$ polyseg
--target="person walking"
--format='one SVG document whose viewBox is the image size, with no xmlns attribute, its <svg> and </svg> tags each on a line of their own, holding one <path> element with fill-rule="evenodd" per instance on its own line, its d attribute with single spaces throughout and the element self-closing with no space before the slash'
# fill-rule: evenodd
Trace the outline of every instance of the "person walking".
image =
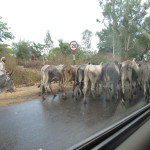
<svg viewBox="0 0 150 150">
<path fill-rule="evenodd" d="M 0 63 L 0 75 L 6 74 L 5 64 L 6 62 L 6 58 L 4 57 L 2 57 Z"/>
</svg>

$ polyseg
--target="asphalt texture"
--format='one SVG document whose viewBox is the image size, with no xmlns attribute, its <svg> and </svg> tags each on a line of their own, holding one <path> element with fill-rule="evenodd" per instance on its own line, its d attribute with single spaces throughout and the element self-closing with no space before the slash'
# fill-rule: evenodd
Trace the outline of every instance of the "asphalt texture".
<svg viewBox="0 0 150 150">
<path fill-rule="evenodd" d="M 119 100 L 111 99 L 111 100 L 101 97 L 97 97 L 96 99 L 88 98 L 85 106 L 83 102 L 83 97 L 77 100 L 73 99 L 70 93 L 68 93 L 68 100 L 62 100 L 62 94 L 58 94 L 55 98 L 49 95 L 43 103 L 40 99 L 13 105 L 10 106 L 0 107 L 0 150 L 63 150 L 68 148 L 87 138 L 111 125 L 117 121 L 130 114 L 140 108 L 146 104 L 142 97 L 138 96 L 132 101 L 126 101 L 124 106 Z"/>
</svg>

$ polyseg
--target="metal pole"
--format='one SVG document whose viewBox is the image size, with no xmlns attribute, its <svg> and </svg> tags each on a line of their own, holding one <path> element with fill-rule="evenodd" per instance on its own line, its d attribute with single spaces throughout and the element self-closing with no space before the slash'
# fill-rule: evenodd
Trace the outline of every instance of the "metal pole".
<svg viewBox="0 0 150 150">
<path fill-rule="evenodd" d="M 75 65 L 75 54 L 73 54 L 73 65 Z"/>
</svg>

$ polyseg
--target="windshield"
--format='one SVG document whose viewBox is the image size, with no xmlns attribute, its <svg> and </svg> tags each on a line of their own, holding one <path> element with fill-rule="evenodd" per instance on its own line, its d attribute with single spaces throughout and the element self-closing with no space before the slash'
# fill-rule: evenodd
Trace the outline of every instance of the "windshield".
<svg viewBox="0 0 150 150">
<path fill-rule="evenodd" d="M 150 55 L 150 0 L 109 0 L 105 1 L 101 0 L 78 0 L 74 1 L 64 0 L 63 1 L 57 0 L 31 0 L 22 1 L 16 0 L 2 0 L 1 4 L 0 15 L 0 75 L 5 77 L 0 79 L 0 129 L 0 149 L 36 149 L 40 150 L 51 149 L 61 150 L 66 149 L 78 143 L 103 130 L 138 110 L 149 103 L 150 91 L 150 67 L 149 63 Z M 4 80 L 11 71 L 11 84 Z M 12 86 L 15 92 L 7 92 Z"/>
</svg>

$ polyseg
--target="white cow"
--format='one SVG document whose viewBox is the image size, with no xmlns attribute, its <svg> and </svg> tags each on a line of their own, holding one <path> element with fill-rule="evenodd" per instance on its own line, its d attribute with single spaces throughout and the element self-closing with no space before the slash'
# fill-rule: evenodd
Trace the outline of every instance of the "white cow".
<svg viewBox="0 0 150 150">
<path fill-rule="evenodd" d="M 85 67 L 84 74 L 84 103 L 86 103 L 86 96 L 87 90 L 89 86 L 89 83 L 91 83 L 91 92 L 94 99 L 95 97 L 94 91 L 97 81 L 98 83 L 101 77 L 102 68 L 102 64 L 99 65 L 88 65 Z"/>
<path fill-rule="evenodd" d="M 56 82 L 58 81 L 60 86 L 62 89 L 63 91 L 62 80 L 62 73 L 55 67 L 57 66 L 49 65 L 45 65 L 47 66 L 43 66 L 41 69 L 41 79 L 40 90 L 42 94 L 43 100 L 45 99 L 44 96 L 45 93 L 48 87 L 49 87 L 52 93 L 54 94 L 53 90 L 52 89 L 51 82 L 56 81 Z"/>
<path fill-rule="evenodd" d="M 141 84 L 145 99 L 147 99 L 150 93 L 150 66 L 149 62 L 144 62 L 143 64 L 142 62 L 140 69 L 142 70 L 140 70 Z"/>
<path fill-rule="evenodd" d="M 132 98 L 133 96 L 133 90 L 136 86 L 136 85 L 140 84 L 140 69 L 139 65 L 135 62 L 135 60 L 132 61 L 128 60 L 123 62 L 122 61 L 121 75 L 122 91 L 123 97 L 122 101 L 124 102 L 125 98 L 124 100 L 125 92 L 125 82 L 128 81 L 129 85 L 129 89 L 130 89 L 129 91 Z"/>
</svg>

